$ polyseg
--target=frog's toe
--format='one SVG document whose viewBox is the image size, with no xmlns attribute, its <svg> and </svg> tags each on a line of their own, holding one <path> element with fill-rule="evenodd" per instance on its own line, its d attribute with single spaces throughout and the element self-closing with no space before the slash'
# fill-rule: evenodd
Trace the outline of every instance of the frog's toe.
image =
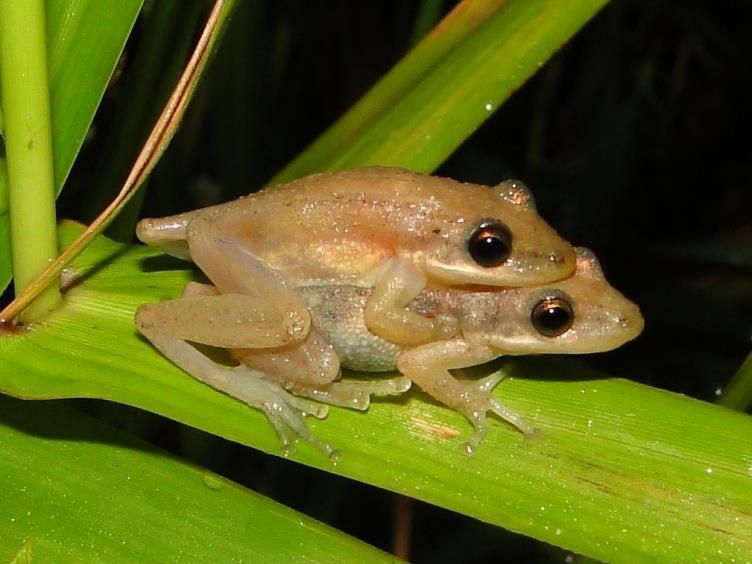
<svg viewBox="0 0 752 564">
<path fill-rule="evenodd" d="M 232 395 L 240 399 L 249 405 L 263 411 L 278 436 L 285 454 L 289 453 L 298 438 L 310 443 L 321 450 L 330 457 L 334 455 L 334 449 L 313 434 L 306 424 L 304 418 L 307 414 L 321 419 L 328 414 L 328 407 L 306 399 L 294 396 L 286 391 L 278 384 L 263 377 L 262 373 L 240 366 L 230 370 L 237 376 L 232 381 Z"/>
<path fill-rule="evenodd" d="M 411 386 L 411 381 L 403 376 L 391 378 L 369 381 L 342 380 L 322 386 L 313 387 L 297 384 L 291 385 L 287 389 L 296 395 L 308 397 L 317 401 L 337 406 L 360 410 L 365 410 L 369 407 L 371 396 L 387 396 L 400 394 L 408 390 Z"/>
<path fill-rule="evenodd" d="M 535 428 L 530 425 L 520 416 L 494 397 L 491 393 L 496 386 L 504 377 L 501 371 L 498 371 L 475 382 L 471 386 L 479 393 L 482 400 L 478 401 L 476 405 L 481 405 L 485 407 L 485 411 L 491 411 L 501 418 L 514 426 L 524 434 L 529 435 L 535 433 Z M 471 421 L 474 418 L 470 417 Z"/>
<path fill-rule="evenodd" d="M 514 426 L 525 435 L 532 435 L 536 433 L 536 429 L 515 412 L 510 409 L 494 397 L 490 397 L 490 402 L 491 410 L 497 415 Z"/>
<path fill-rule="evenodd" d="M 489 390 L 500 380 L 501 376 L 494 374 L 480 381 L 469 384 L 470 391 L 466 397 L 467 404 L 462 411 L 474 426 L 475 432 L 464 446 L 465 454 L 472 455 L 486 434 L 487 428 L 487 413 L 492 412 L 515 427 L 525 435 L 532 435 L 536 433 L 536 429 L 528 423 L 518 414 L 506 406 L 492 395 Z"/>
<path fill-rule="evenodd" d="M 302 414 L 288 403 L 279 401 L 264 404 L 263 411 L 274 428 L 281 442 L 284 455 L 287 456 L 293 448 L 295 440 L 300 438 L 316 447 L 331 458 L 335 455 L 335 450 L 327 443 L 318 438 L 306 425 Z"/>
<path fill-rule="evenodd" d="M 479 380 L 475 384 L 476 389 L 482 392 L 489 392 L 493 390 L 496 386 L 504 377 L 500 370 L 496 372 Z"/>
</svg>

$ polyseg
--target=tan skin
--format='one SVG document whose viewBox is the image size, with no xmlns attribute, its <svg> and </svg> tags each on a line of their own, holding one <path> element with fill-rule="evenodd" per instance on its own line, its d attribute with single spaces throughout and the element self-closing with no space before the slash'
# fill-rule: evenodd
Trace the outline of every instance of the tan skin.
<svg viewBox="0 0 752 564">
<path fill-rule="evenodd" d="M 468 452 L 472 452 L 486 432 L 486 413 L 491 411 L 526 433 L 534 432 L 532 427 L 490 394 L 499 378 L 495 376 L 473 384 L 456 380 L 448 370 L 484 363 L 501 355 L 601 352 L 615 348 L 637 336 L 642 330 L 643 320 L 637 307 L 609 285 L 592 253 L 584 249 L 577 249 L 577 270 L 573 276 L 543 288 L 426 290 L 409 304 L 410 310 L 422 316 L 437 318 L 448 316 L 457 321 L 453 331 L 441 339 L 410 347 L 395 345 L 371 333 L 366 327 L 365 312 L 370 290 L 353 286 L 322 286 L 301 288 L 300 293 L 312 315 L 313 329 L 303 343 L 265 349 L 234 348 L 230 354 L 240 363 L 236 369 L 214 366 L 213 372 L 220 375 L 232 370 L 244 375 L 259 373 L 267 391 L 276 380 L 278 396 L 269 400 L 283 406 L 284 421 L 270 409 L 264 409 L 286 445 L 297 434 L 329 451 L 329 447 L 312 436 L 296 411 L 322 415 L 302 399 L 284 392 L 282 385 L 293 393 L 340 405 L 359 408 L 367 407 L 370 393 L 389 394 L 404 392 L 413 381 L 437 400 L 462 413 L 472 422 L 476 430 L 468 443 Z M 321 365 L 339 369 L 340 360 L 344 367 L 365 371 L 385 371 L 397 368 L 406 378 L 394 378 L 375 382 L 339 382 L 310 385 L 301 373 L 313 378 Z M 234 383 L 235 389 L 227 392 L 244 399 L 237 391 L 245 385 L 257 391 L 259 378 Z M 189 293 L 217 294 L 209 285 L 190 286 Z M 201 360 L 199 367 L 177 363 L 193 374 L 206 370 L 206 360 Z M 148 320 L 160 311 L 145 305 L 142 320 Z"/>
<path fill-rule="evenodd" d="M 213 284 L 211 289 L 189 288 L 182 298 L 140 308 L 136 315 L 136 326 L 167 358 L 201 380 L 269 413 L 279 413 L 284 405 L 322 416 L 322 409 L 283 394 L 277 379 L 268 377 L 268 369 L 292 365 L 287 349 L 308 340 L 296 354 L 305 370 L 292 371 L 284 386 L 296 385 L 314 397 L 340 375 L 338 357 L 322 339 L 310 338 L 311 317 L 299 290 L 311 286 L 353 286 L 371 289 L 363 314 L 369 331 L 406 348 L 448 337 L 457 328 L 456 318 L 424 316 L 406 307 L 423 289 L 465 284 L 532 286 L 567 277 L 575 269 L 574 249 L 537 215 L 532 198 L 524 185 L 510 180 L 493 188 L 391 168 L 373 167 L 335 173 L 317 174 L 225 204 L 165 218 L 141 220 L 136 235 L 146 243 L 196 263 Z M 262 370 L 212 371 L 201 354 L 188 341 L 225 349 L 276 350 L 280 355 Z M 363 405 L 362 392 L 357 400 L 347 394 L 339 401 Z M 401 391 L 407 386 L 402 379 L 388 390 Z M 302 435 L 304 426 L 297 424 L 294 432 Z M 254 385 L 236 380 L 240 379 L 253 380 Z"/>
<path fill-rule="evenodd" d="M 486 414 L 491 411 L 526 433 L 534 432 L 530 425 L 492 396 L 491 391 L 500 378 L 494 377 L 477 382 L 463 382 L 454 378 L 448 370 L 481 364 L 505 355 L 596 353 L 611 350 L 638 336 L 643 329 L 644 321 L 637 306 L 608 284 L 593 253 L 580 247 L 577 251 L 577 270 L 571 277 L 541 288 L 486 289 L 482 292 L 459 289 L 424 291 L 408 307 L 420 314 L 440 317 L 448 314 L 458 320 L 458 335 L 412 347 L 402 347 L 386 341 L 369 332 L 363 322 L 367 291 L 352 287 L 307 288 L 303 291 L 317 331 L 327 339 L 338 353 L 342 366 L 362 371 L 383 371 L 396 369 L 438 401 L 464 414 L 476 428 L 468 444 L 470 453 L 478 444 L 486 431 Z"/>
<path fill-rule="evenodd" d="M 255 330 L 247 334 L 245 345 L 254 348 L 266 346 L 273 335 L 279 345 L 304 339 L 311 324 L 307 311 L 294 289 L 314 285 L 350 285 L 373 288 L 365 313 L 369 330 L 392 342 L 410 345 L 443 336 L 445 328 L 439 323 L 404 308 L 425 287 L 477 284 L 497 286 L 537 286 L 571 275 L 575 265 L 573 248 L 537 215 L 530 193 L 519 182 L 507 182 L 493 188 L 391 168 L 371 167 L 335 173 L 317 174 L 225 204 L 165 218 L 141 220 L 137 227 L 137 236 L 146 243 L 195 262 L 221 294 L 188 301 L 191 308 L 202 302 L 209 308 L 240 310 L 250 319 L 257 317 L 253 302 L 226 297 L 236 293 L 260 298 L 282 314 L 276 329 L 262 336 Z M 216 320 L 208 335 L 192 334 L 200 342 L 224 347 L 224 334 L 235 331 L 234 318 L 223 331 Z M 181 336 L 182 323 L 166 323 L 163 333 Z M 469 252 L 469 240 L 477 241 L 478 257 Z M 220 303 L 226 300 L 234 300 L 226 309 Z"/>
</svg>

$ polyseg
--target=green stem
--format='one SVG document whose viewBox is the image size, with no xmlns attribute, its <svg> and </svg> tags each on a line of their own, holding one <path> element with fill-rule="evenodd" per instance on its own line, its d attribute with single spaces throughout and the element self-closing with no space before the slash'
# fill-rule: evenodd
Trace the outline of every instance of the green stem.
<svg viewBox="0 0 752 564">
<path fill-rule="evenodd" d="M 4 116 L 6 155 L 8 172 L 14 279 L 15 290 L 17 294 L 40 274 L 57 253 L 50 110 L 47 72 L 44 0 L 26 0 L 22 1 L 0 0 L 0 95 Z M 53 309 L 60 301 L 60 291 L 54 286 L 49 288 L 24 312 L 23 319 L 29 321 L 40 318 Z"/>
</svg>

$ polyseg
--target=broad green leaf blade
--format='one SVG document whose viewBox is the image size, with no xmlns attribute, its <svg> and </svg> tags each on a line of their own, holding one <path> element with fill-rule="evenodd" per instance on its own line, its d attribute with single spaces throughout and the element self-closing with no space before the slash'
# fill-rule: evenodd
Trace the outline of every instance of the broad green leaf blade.
<svg viewBox="0 0 752 564">
<path fill-rule="evenodd" d="M 717 404 L 743 411 L 748 409 L 752 404 L 752 353 L 749 353 L 728 385 L 719 399 Z"/>
<path fill-rule="evenodd" d="M 47 0 L 49 72 L 53 135 L 54 168 L 57 191 L 61 190 L 83 141 L 136 18 L 144 0 L 118 0 L 114 2 L 103 2 L 96 0 Z"/>
<path fill-rule="evenodd" d="M 103 2 L 96 0 L 47 0 L 46 5 L 49 79 L 53 142 L 54 173 L 56 190 L 60 192 L 86 135 L 110 77 L 116 65 L 136 17 L 144 0 L 119 0 L 112 2 Z M 11 278 L 10 239 L 2 236 L 10 230 L 7 205 L 0 178 L 0 292 L 6 288 Z"/>
<path fill-rule="evenodd" d="M 1 561 L 76 562 L 120 562 L 129 561 L 166 562 L 178 559 L 199 562 L 275 561 L 284 555 L 284 561 L 301 562 L 357 561 L 372 562 L 394 561 L 391 557 L 327 526 L 212 473 L 190 465 L 76 411 L 39 402 L 23 402 L 0 396 L 0 477 L 4 493 L 0 498 L 0 557 Z"/>
<path fill-rule="evenodd" d="M 320 170 L 345 168 L 373 164 L 398 166 L 429 173 L 442 162 L 520 86 L 605 4 L 607 0 L 579 0 L 568 2 L 553 0 L 509 0 L 500 8 L 492 1 L 478 11 L 483 24 L 454 34 L 451 26 L 441 26 L 439 35 L 431 34 L 426 41 L 439 44 L 427 54 L 426 65 L 417 57 L 407 57 L 360 102 L 335 125 L 271 181 L 277 183 Z M 452 48 L 445 51 L 441 35 L 447 35 L 446 43 Z M 465 26 L 468 22 L 453 22 Z"/>
<path fill-rule="evenodd" d="M 558 361 L 517 362 L 505 367 L 510 375 L 495 393 L 540 430 L 540 437 L 530 440 L 497 421 L 474 457 L 468 459 L 459 448 L 470 433 L 470 425 L 460 416 L 411 391 L 402 401 L 378 401 L 365 413 L 333 408 L 326 420 L 309 423 L 317 434 L 341 450 L 342 458 L 336 465 L 308 445 L 299 445 L 294 460 L 424 500 L 601 560 L 695 561 L 699 559 L 745 559 L 752 549 L 752 418 L 726 409 L 627 381 L 590 373 L 577 363 Z M 84 279 L 67 293 L 64 307 L 39 326 L 0 339 L 0 390 L 22 397 L 101 397 L 141 407 L 236 441 L 270 452 L 278 452 L 277 438 L 262 415 L 198 383 L 172 366 L 135 333 L 131 316 L 139 303 L 178 295 L 192 272 L 148 249 L 114 244 L 100 237 L 75 264 Z M 67 223 L 61 230 L 65 242 L 81 229 Z"/>
<path fill-rule="evenodd" d="M 370 123 L 396 103 L 418 84 L 423 76 L 444 57 L 505 4 L 508 0 L 463 0 L 413 49 L 403 58 L 339 119 L 277 175 L 273 183 L 287 181 L 324 168 L 328 160 L 348 146 L 352 139 L 360 135 Z M 418 18 L 422 17 L 427 7 L 423 2 Z"/>
</svg>

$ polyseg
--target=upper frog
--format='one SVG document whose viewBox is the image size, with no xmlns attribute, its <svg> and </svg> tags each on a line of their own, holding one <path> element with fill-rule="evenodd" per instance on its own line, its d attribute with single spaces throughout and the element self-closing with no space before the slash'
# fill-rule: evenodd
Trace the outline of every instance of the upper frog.
<svg viewBox="0 0 752 564">
<path fill-rule="evenodd" d="M 333 173 L 316 174 L 221 205 L 164 218 L 141 220 L 136 233 L 143 242 L 164 248 L 166 252 L 195 261 L 221 293 L 237 292 L 256 295 L 278 305 L 280 310 L 295 312 L 291 330 L 305 336 L 310 322 L 303 305 L 289 289 L 313 285 L 352 285 L 374 288 L 365 313 L 369 330 L 395 343 L 410 345 L 440 336 L 443 329 L 433 321 L 403 308 L 425 287 L 470 284 L 517 287 L 545 284 L 568 276 L 575 270 L 575 251 L 537 213 L 530 192 L 518 181 L 508 181 L 491 188 L 394 168 L 372 167 Z"/>
</svg>

